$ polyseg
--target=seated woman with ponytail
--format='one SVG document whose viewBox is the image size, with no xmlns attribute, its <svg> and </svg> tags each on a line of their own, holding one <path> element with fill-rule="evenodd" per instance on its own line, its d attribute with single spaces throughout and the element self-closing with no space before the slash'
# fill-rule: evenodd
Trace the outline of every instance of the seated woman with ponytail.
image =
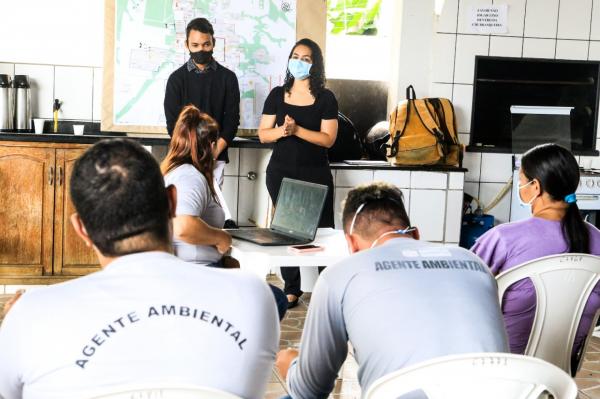
<svg viewBox="0 0 600 399">
<path fill-rule="evenodd" d="M 519 195 L 522 206 L 531 207 L 532 217 L 525 220 L 499 225 L 480 237 L 471 249 L 488 264 L 495 275 L 528 261 L 546 256 L 564 253 L 587 253 L 600 256 L 600 231 L 582 219 L 576 201 L 575 192 L 578 186 L 580 177 L 577 161 L 569 151 L 557 144 L 545 144 L 533 148 L 523 155 L 519 175 Z M 512 285 L 504 295 L 503 311 L 511 352 L 519 354 L 524 353 L 532 327 L 536 303 L 536 296 L 532 282 L 527 278 Z M 575 361 L 578 357 L 595 313 L 600 306 L 600 283 L 594 289 L 586 305 L 577 331 L 572 354 Z"/>
<path fill-rule="evenodd" d="M 173 220 L 174 245 L 175 255 L 188 262 L 220 267 L 223 254 L 229 250 L 232 240 L 230 235 L 222 229 L 225 219 L 225 215 L 214 190 L 213 168 L 214 164 L 213 149 L 218 138 L 218 124 L 208 115 L 201 112 L 194 106 L 190 105 L 183 108 L 176 123 L 167 154 L 160 166 L 167 186 L 174 185 L 177 190 L 177 199 L 176 216 Z"/>
<path fill-rule="evenodd" d="M 172 185 L 176 186 L 176 209 L 173 221 L 173 244 L 176 256 L 188 262 L 216 267 L 223 267 L 223 254 L 230 249 L 232 241 L 230 234 L 222 229 L 225 219 L 225 214 L 215 194 L 213 172 L 214 166 L 213 151 L 218 138 L 218 125 L 215 120 L 191 104 L 182 109 L 175 126 L 167 155 L 161 164 L 161 170 L 164 176 L 166 186 Z M 281 321 L 287 311 L 287 299 L 282 290 L 269 284 L 275 299 Z"/>
</svg>

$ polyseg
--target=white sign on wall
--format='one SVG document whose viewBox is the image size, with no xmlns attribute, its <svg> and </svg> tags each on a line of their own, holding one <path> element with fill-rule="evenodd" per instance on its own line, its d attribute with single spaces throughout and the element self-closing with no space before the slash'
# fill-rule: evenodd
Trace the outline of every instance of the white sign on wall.
<svg viewBox="0 0 600 399">
<path fill-rule="evenodd" d="M 508 9 L 508 5 L 504 4 L 502 5 L 472 6 L 469 16 L 469 32 L 472 33 L 494 34 L 501 33 L 508 33 L 507 15 Z"/>
</svg>

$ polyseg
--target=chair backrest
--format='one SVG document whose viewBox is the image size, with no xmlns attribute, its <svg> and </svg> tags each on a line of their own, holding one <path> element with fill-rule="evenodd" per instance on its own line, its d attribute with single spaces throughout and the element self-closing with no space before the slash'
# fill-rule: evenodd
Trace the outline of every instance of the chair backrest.
<svg viewBox="0 0 600 399">
<path fill-rule="evenodd" d="M 505 292 L 512 284 L 525 278 L 530 278 L 535 288 L 537 303 L 533 326 L 528 342 L 525 354 L 546 360 L 558 366 L 571 375 L 575 375 L 571 369 L 571 354 L 577 330 L 587 301 L 596 284 L 600 279 L 600 257 L 594 255 L 573 253 L 548 256 L 524 263 L 500 274 L 496 277 L 498 285 L 498 294 L 501 302 Z"/>
<path fill-rule="evenodd" d="M 577 387 L 573 379 L 561 369 L 543 360 L 527 356 L 504 353 L 471 353 L 437 358 L 399 370 L 376 380 L 367 391 L 365 399 L 395 399 L 410 392 L 421 390 L 431 399 L 532 399 L 536 399 L 545 391 L 557 398 L 564 399 L 575 399 L 577 395 Z"/>
<path fill-rule="evenodd" d="M 141 386 L 123 386 L 112 389 L 107 393 L 97 396 L 90 397 L 92 399 L 242 399 L 241 397 L 214 388 L 186 385 L 163 385 Z"/>
</svg>

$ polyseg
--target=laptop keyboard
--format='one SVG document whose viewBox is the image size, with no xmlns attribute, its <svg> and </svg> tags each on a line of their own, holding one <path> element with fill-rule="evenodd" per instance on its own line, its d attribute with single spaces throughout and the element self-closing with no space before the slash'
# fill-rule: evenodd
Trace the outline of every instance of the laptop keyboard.
<svg viewBox="0 0 600 399">
<path fill-rule="evenodd" d="M 265 229 L 241 229 L 239 230 L 235 230 L 234 236 L 241 238 L 246 238 L 259 243 L 271 243 L 275 244 L 279 243 L 282 245 L 287 245 L 300 244 L 306 242 L 305 240 L 296 239 L 292 237 L 279 233 L 273 230 Z"/>
</svg>

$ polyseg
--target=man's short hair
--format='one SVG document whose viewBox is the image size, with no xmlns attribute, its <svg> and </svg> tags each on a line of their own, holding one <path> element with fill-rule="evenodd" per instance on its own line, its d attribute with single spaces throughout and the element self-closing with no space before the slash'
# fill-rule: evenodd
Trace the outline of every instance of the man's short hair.
<svg viewBox="0 0 600 399">
<path fill-rule="evenodd" d="M 357 210 L 363 205 L 354 222 L 353 231 L 358 233 L 364 237 L 372 237 L 381 230 L 382 225 L 403 228 L 410 226 L 410 221 L 403 203 L 403 196 L 401 190 L 390 184 L 383 182 L 375 182 L 368 184 L 358 186 L 349 192 L 345 200 L 344 199 L 342 218 L 344 230 L 348 234 Z"/>
<path fill-rule="evenodd" d="M 100 141 L 86 151 L 75 163 L 70 182 L 70 195 L 76 210 L 91 240 L 101 253 L 106 256 L 118 256 L 155 249 L 158 244 L 170 244 L 169 217 L 169 204 L 163 178 L 157 163 L 151 154 L 140 145 L 130 139 L 112 139 Z"/>
<path fill-rule="evenodd" d="M 214 30 L 212 24 L 205 18 L 200 17 L 194 19 L 189 22 L 186 28 L 186 43 L 189 37 L 191 30 L 196 30 L 206 34 L 210 34 L 213 38 L 213 45 L 215 41 L 214 36 Z"/>
</svg>

